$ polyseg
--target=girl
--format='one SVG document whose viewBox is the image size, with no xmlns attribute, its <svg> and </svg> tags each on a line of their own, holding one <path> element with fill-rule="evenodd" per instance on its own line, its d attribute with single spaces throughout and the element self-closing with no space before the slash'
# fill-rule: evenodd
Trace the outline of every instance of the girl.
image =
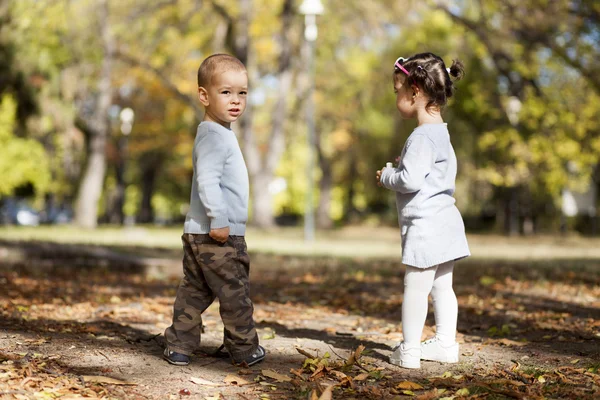
<svg viewBox="0 0 600 400">
<path fill-rule="evenodd" d="M 402 242 L 402 262 L 406 265 L 404 298 L 402 308 L 402 321 L 404 341 L 397 346 L 390 357 L 390 363 L 407 368 L 420 368 L 420 359 L 446 362 L 457 362 L 459 349 L 456 340 L 456 332 L 458 308 L 456 297 L 452 288 L 452 277 L 454 262 L 470 255 L 461 214 L 456 207 L 454 197 L 457 163 L 447 127 L 440 113 L 455 89 L 451 77 L 459 80 L 463 74 L 463 64 L 456 59 L 448 70 L 441 58 L 431 53 L 421 53 L 406 59 L 401 57 L 395 62 L 393 79 L 397 108 L 404 119 L 417 119 L 418 126 L 407 139 L 397 167 L 386 167 L 376 173 L 379 185 L 396 192 L 396 198 Z M 436 337 L 421 343 L 420 341 L 428 310 L 428 295 L 432 294 L 436 326 Z"/>
</svg>

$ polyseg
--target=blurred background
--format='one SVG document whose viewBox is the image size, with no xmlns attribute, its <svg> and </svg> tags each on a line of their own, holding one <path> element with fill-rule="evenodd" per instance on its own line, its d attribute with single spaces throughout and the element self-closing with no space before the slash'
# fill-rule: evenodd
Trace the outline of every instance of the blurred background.
<svg viewBox="0 0 600 400">
<path fill-rule="evenodd" d="M 395 59 L 430 50 L 449 63 L 456 57 L 464 62 L 466 74 L 445 112 L 459 164 L 456 198 L 469 232 L 506 234 L 512 236 L 572 232 L 598 236 L 597 195 L 600 183 L 600 2 L 590 0 L 495 0 L 485 1 L 233 0 L 4 0 L 0 4 L 0 223 L 9 227 L 66 224 L 77 227 L 162 225 L 180 228 L 188 206 L 192 173 L 191 156 L 196 127 L 204 114 L 196 98 L 196 71 L 204 58 L 218 51 L 233 54 L 247 65 L 250 81 L 249 105 L 241 121 L 234 125 L 251 178 L 251 222 L 254 227 L 303 226 L 305 239 L 314 239 L 314 231 L 351 226 L 397 226 L 394 194 L 375 186 L 375 171 L 396 158 L 416 123 L 399 119 L 391 79 Z"/>
</svg>

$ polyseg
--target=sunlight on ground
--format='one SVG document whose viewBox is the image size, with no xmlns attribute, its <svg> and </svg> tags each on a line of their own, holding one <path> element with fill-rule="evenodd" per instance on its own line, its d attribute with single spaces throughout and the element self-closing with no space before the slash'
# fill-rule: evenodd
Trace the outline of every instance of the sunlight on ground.
<svg viewBox="0 0 600 400">
<path fill-rule="evenodd" d="M 317 232 L 317 240 L 313 243 L 304 242 L 302 228 L 281 228 L 265 231 L 250 228 L 247 233 L 247 241 L 251 252 L 256 252 L 291 255 L 305 255 L 378 258 L 399 257 L 401 252 L 399 232 L 396 228 L 349 227 L 337 230 Z M 79 243 L 118 246 L 136 246 L 177 249 L 181 247 L 181 227 L 162 228 L 158 227 L 103 227 L 96 230 L 84 230 L 69 226 L 44 226 L 34 228 L 0 227 L 0 239 L 48 241 L 63 243 Z M 589 259 L 600 258 L 600 239 L 571 236 L 543 236 L 510 238 L 498 235 L 469 235 L 469 241 L 473 258 L 517 260 L 530 259 Z"/>
</svg>

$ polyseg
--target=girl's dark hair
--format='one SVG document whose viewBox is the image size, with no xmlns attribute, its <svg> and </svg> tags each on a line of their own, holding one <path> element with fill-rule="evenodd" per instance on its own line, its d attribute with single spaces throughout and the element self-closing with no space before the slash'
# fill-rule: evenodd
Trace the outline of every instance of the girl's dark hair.
<svg viewBox="0 0 600 400">
<path fill-rule="evenodd" d="M 407 59 L 401 59 L 397 62 L 410 74 L 407 78 L 411 82 L 421 88 L 430 99 L 426 107 L 428 108 L 436 106 L 443 109 L 449 98 L 452 97 L 455 89 L 453 81 L 460 80 L 464 75 L 464 67 L 461 61 L 454 59 L 448 73 L 444 61 L 438 56 L 432 53 L 419 53 Z M 394 74 L 406 75 L 406 73 L 396 66 Z"/>
</svg>

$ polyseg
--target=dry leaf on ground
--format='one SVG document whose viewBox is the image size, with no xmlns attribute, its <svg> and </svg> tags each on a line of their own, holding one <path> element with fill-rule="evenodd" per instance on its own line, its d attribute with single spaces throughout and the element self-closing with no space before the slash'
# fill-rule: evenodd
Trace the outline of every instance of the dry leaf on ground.
<svg viewBox="0 0 600 400">
<path fill-rule="evenodd" d="M 332 394 L 334 386 L 332 385 L 333 386 L 329 386 L 326 388 L 318 399 L 319 400 L 332 400 Z"/>
<path fill-rule="evenodd" d="M 200 378 L 194 377 L 190 377 L 190 381 L 194 383 L 199 385 L 210 386 L 220 386 L 220 384 L 210 381 Z"/>
<path fill-rule="evenodd" d="M 238 376 L 230 374 L 231 375 L 227 375 L 224 379 L 224 382 L 230 384 L 241 386 L 245 385 L 250 384 L 250 382 Z"/>
<path fill-rule="evenodd" d="M 403 381 L 396 386 L 396 388 L 400 389 L 409 390 L 418 390 L 423 389 L 423 386 L 420 385 L 416 383 L 409 381 Z"/>
<path fill-rule="evenodd" d="M 263 376 L 265 376 L 274 379 L 278 382 L 289 382 L 293 380 L 289 376 L 278 373 L 276 371 L 270 370 L 262 370 L 261 372 Z"/>
<path fill-rule="evenodd" d="M 83 376 L 83 378 L 85 382 L 101 383 L 109 384 L 122 385 L 137 385 L 137 384 L 133 382 L 123 381 L 118 379 L 102 376 Z"/>
</svg>

